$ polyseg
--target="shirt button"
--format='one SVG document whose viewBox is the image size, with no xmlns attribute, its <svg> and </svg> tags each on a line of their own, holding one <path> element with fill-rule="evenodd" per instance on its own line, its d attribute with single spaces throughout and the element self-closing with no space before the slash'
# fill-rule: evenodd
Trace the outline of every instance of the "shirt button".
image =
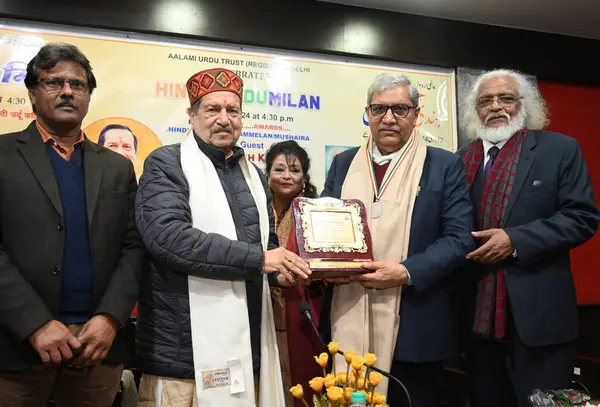
<svg viewBox="0 0 600 407">
<path fill-rule="evenodd" d="M 61 269 L 58 265 L 54 267 L 53 272 L 54 275 L 59 275 L 61 273 Z"/>
<path fill-rule="evenodd" d="M 61 222 L 58 222 L 57 227 L 58 231 L 62 231 L 63 230 L 63 226 Z"/>
</svg>

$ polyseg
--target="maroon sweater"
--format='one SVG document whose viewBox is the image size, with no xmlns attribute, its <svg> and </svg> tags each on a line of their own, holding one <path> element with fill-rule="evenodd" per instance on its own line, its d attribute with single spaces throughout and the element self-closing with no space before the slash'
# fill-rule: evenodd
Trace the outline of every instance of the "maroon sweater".
<svg viewBox="0 0 600 407">
<path fill-rule="evenodd" d="M 391 162 L 392 161 L 387 161 L 389 162 L 379 165 L 374 162 L 373 163 L 374 171 L 377 184 L 377 187 L 381 186 L 382 183 L 386 172 Z"/>
</svg>

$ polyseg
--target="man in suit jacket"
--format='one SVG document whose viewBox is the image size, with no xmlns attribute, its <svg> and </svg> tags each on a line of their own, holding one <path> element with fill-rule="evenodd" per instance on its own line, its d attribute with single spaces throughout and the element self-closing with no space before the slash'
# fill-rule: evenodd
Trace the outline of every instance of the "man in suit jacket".
<svg viewBox="0 0 600 407">
<path fill-rule="evenodd" d="M 59 406 L 110 406 L 119 387 L 123 362 L 127 355 L 124 329 L 138 294 L 144 257 L 144 249 L 135 225 L 133 210 L 136 188 L 134 169 L 127 159 L 89 141 L 80 129 L 96 82 L 88 60 L 76 47 L 66 44 L 48 44 L 29 62 L 25 81 L 36 118 L 24 131 L 0 135 L 0 404 L 14 406 L 44 406 L 51 397 Z"/>
<path fill-rule="evenodd" d="M 461 162 L 452 152 L 427 146 L 414 129 L 419 113 L 419 95 L 417 90 L 403 74 L 381 74 L 368 90 L 366 111 L 372 136 L 366 146 L 345 151 L 334 158 L 327 176 L 323 196 L 360 199 L 365 204 L 374 248 L 374 262 L 363 264 L 374 273 L 348 278 L 331 279 L 338 284 L 328 293 L 332 304 L 322 317 L 332 325 L 332 340 L 344 342 L 344 349 L 359 352 L 375 352 L 378 358 L 377 365 L 401 379 L 411 395 L 413 407 L 431 407 L 438 404 L 442 382 L 442 361 L 453 353 L 457 347 L 456 319 L 451 306 L 455 270 L 465 262 L 464 256 L 475 248 L 470 232 L 472 225 L 472 208 Z M 389 384 L 388 403 L 394 406 L 408 405 L 403 390 L 393 382 Z"/>
<path fill-rule="evenodd" d="M 465 121 L 471 134 L 479 138 L 459 152 L 465 163 L 474 208 L 476 230 L 473 234 L 479 241 L 479 248 L 467 256 L 471 263 L 465 269 L 462 300 L 466 307 L 463 315 L 469 335 L 468 348 L 472 406 L 529 406 L 528 396 L 535 388 L 546 389 L 570 388 L 575 353 L 574 342 L 578 333 L 577 301 L 570 265 L 570 250 L 590 239 L 596 232 L 599 216 L 588 171 L 577 141 L 573 138 L 543 130 L 547 120 L 544 102 L 536 86 L 518 72 L 499 70 L 484 74 L 477 81 L 468 98 Z"/>
</svg>

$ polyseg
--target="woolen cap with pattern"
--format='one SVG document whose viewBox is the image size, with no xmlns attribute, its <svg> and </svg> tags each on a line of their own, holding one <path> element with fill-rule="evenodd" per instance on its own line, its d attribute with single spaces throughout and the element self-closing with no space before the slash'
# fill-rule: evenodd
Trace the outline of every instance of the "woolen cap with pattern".
<svg viewBox="0 0 600 407">
<path fill-rule="evenodd" d="M 214 68 L 205 70 L 199 72 L 190 77 L 186 84 L 191 107 L 203 96 L 209 93 L 217 91 L 229 91 L 234 93 L 242 99 L 243 81 L 236 73 L 224 68 Z"/>
</svg>

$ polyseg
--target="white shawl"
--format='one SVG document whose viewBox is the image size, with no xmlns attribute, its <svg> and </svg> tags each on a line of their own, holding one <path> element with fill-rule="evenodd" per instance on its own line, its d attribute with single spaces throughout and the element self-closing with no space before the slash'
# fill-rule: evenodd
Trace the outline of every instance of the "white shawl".
<svg viewBox="0 0 600 407">
<path fill-rule="evenodd" d="M 198 407 L 252 407 L 256 405 L 245 281 L 217 280 L 188 276 L 192 339 Z M 189 203 L 191 208 L 193 227 L 208 233 L 220 234 L 232 240 L 237 240 L 236 229 L 226 196 L 213 163 L 199 148 L 191 132 L 181 146 L 181 165 L 190 189 Z M 273 312 L 267 275 L 263 274 L 261 327 L 261 359 L 259 401 L 260 407 L 285 407 L 283 385 L 274 326 Z M 269 227 L 267 201 L 262 182 L 255 167 L 243 157 L 238 161 L 258 209 L 263 249 L 267 250 Z"/>
</svg>

